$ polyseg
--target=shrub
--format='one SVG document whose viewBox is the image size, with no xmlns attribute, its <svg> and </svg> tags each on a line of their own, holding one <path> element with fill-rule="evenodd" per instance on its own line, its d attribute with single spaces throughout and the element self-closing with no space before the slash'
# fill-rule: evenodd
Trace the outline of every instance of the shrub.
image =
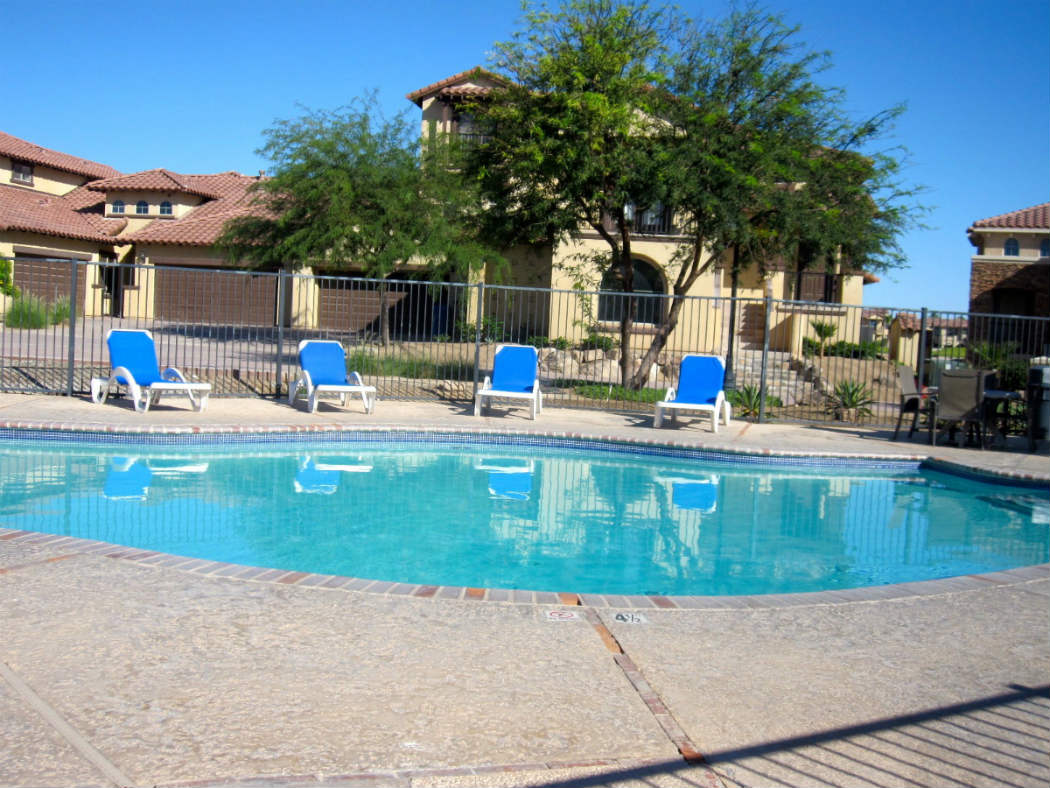
<svg viewBox="0 0 1050 788">
<path fill-rule="evenodd" d="M 833 414 L 837 420 L 850 420 L 852 415 L 858 416 L 872 416 L 872 412 L 868 406 L 875 402 L 871 391 L 866 384 L 853 380 L 844 380 L 837 383 L 833 391 L 827 398 L 826 411 Z"/>
<path fill-rule="evenodd" d="M 353 351 L 348 354 L 347 365 L 349 370 L 355 370 L 364 375 L 388 377 L 401 377 L 413 379 L 471 380 L 473 376 L 473 363 L 465 361 L 454 361 L 439 363 L 425 359 L 400 356 L 382 356 L 362 351 Z"/>
<path fill-rule="evenodd" d="M 654 403 L 663 400 L 667 389 L 655 389 L 645 388 L 637 390 L 629 389 L 617 384 L 587 383 L 576 383 L 573 387 L 575 392 L 580 396 L 591 399 L 628 401 L 629 402 Z"/>
<path fill-rule="evenodd" d="M 12 262 L 8 259 L 0 259 L 0 294 L 16 298 L 20 295 L 13 282 L 12 273 Z"/>
<path fill-rule="evenodd" d="M 506 334 L 504 322 L 492 317 L 484 317 L 481 324 L 481 342 L 499 342 L 504 341 Z M 476 324 L 469 321 L 457 321 L 455 327 L 457 339 L 461 341 L 474 341 L 476 334 Z"/>
<path fill-rule="evenodd" d="M 884 343 L 876 341 L 870 341 L 855 343 L 843 340 L 826 346 L 823 350 L 823 357 L 840 357 L 862 359 L 871 359 L 884 358 L 886 354 L 886 347 Z M 820 354 L 820 343 L 816 340 L 805 336 L 802 341 L 802 350 L 805 357 L 810 358 Z"/>
<path fill-rule="evenodd" d="M 40 329 L 68 320 L 70 315 L 70 305 L 68 299 L 60 299 L 53 304 L 48 303 L 38 296 L 27 294 L 16 297 L 11 303 L 4 318 L 5 325 L 14 328 Z"/>
<path fill-rule="evenodd" d="M 736 389 L 732 389 L 726 392 L 726 397 L 734 410 L 742 417 L 748 417 L 757 418 L 760 412 L 761 396 L 761 390 L 758 385 L 746 384 Z M 767 395 L 765 401 L 767 407 L 783 407 L 783 402 L 778 396 Z"/>
<path fill-rule="evenodd" d="M 1014 355 L 1019 347 L 1016 343 L 1004 343 L 996 344 L 988 342 L 977 342 L 970 345 L 970 351 L 975 366 L 984 369 L 997 369 L 998 388 L 1009 391 L 1017 391 L 1022 390 L 1027 386 L 1028 366 L 1027 358 L 1019 358 Z"/>
<path fill-rule="evenodd" d="M 616 340 L 610 336 L 595 334 L 590 334 L 586 339 L 581 342 L 579 346 L 581 350 L 600 350 L 608 352 L 616 347 Z"/>
<path fill-rule="evenodd" d="M 538 348 L 546 348 L 551 346 L 551 340 L 545 336 L 528 336 L 526 339 L 525 344 Z"/>
</svg>

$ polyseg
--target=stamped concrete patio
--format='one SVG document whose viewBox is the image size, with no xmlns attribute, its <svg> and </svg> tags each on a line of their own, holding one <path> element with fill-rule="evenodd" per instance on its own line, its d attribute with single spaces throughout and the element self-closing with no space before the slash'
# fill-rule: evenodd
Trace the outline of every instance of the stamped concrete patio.
<svg viewBox="0 0 1050 788">
<path fill-rule="evenodd" d="M 385 585 L 315 584 L 293 573 L 270 578 L 73 540 L 0 530 L 0 786 L 163 785 L 351 785 L 898 786 L 931 785 L 1042 786 L 1050 782 L 1050 566 L 851 594 L 715 599 L 695 607 L 597 604 L 568 592 L 555 600 L 498 601 L 465 592 L 453 599 Z M 266 400 L 215 399 L 202 415 L 173 400 L 142 416 L 121 400 L 102 406 L 63 397 L 0 395 L 0 426 L 148 429 L 355 429 L 388 425 L 595 435 L 754 451 L 925 456 L 932 450 L 922 442 L 889 442 L 887 432 L 736 423 L 714 435 L 690 420 L 655 434 L 647 417 L 549 409 L 534 423 L 512 408 L 477 420 L 459 405 L 380 402 L 374 416 L 322 406 L 316 415 Z M 931 453 L 945 461 L 1050 480 L 1045 441 L 1037 454 L 937 447 Z"/>
</svg>

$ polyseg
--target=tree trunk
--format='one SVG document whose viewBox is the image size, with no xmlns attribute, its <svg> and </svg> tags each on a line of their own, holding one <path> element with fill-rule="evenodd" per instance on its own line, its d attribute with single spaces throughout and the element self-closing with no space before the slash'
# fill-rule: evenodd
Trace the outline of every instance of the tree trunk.
<svg viewBox="0 0 1050 788">
<path fill-rule="evenodd" d="M 387 286 L 385 281 L 379 284 L 379 310 L 381 343 L 384 348 L 390 345 L 390 334 L 387 293 Z"/>
</svg>

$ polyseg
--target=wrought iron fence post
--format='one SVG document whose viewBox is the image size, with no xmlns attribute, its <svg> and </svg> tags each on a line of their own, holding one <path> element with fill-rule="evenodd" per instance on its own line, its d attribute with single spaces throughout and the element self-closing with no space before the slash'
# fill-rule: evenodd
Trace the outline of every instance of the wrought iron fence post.
<svg viewBox="0 0 1050 788">
<path fill-rule="evenodd" d="M 476 397 L 479 386 L 480 368 L 480 350 L 482 327 L 484 294 L 485 286 L 484 282 L 477 283 L 477 295 L 475 336 L 475 350 L 473 383 L 472 402 Z"/>
<path fill-rule="evenodd" d="M 277 289 L 277 343 L 275 397 L 279 400 L 282 396 L 283 351 L 285 312 L 285 297 L 287 286 L 286 273 L 283 268 L 278 270 Z"/>
<path fill-rule="evenodd" d="M 67 372 L 67 396 L 72 397 L 74 392 L 75 358 L 76 325 L 77 315 L 77 298 L 78 268 L 76 259 L 71 259 L 71 277 L 69 327 L 68 367 Z"/>
<path fill-rule="evenodd" d="M 767 293 L 765 297 L 763 336 L 763 348 L 761 361 L 758 423 L 764 423 L 767 392 L 767 372 L 770 337 L 770 329 L 773 300 Z"/>
<path fill-rule="evenodd" d="M 926 338 L 928 315 L 928 311 L 926 307 L 922 307 L 921 312 L 917 366 L 918 366 L 917 375 L 920 391 L 927 382 L 925 372 Z"/>
</svg>

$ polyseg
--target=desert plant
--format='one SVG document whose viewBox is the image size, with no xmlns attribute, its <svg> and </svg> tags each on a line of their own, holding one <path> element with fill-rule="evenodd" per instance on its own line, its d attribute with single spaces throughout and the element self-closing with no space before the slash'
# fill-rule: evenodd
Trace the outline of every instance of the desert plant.
<svg viewBox="0 0 1050 788">
<path fill-rule="evenodd" d="M 616 340 L 612 337 L 598 334 L 590 334 L 587 338 L 582 341 L 579 346 L 581 350 L 590 350 L 592 349 L 606 351 L 606 352 L 615 348 L 617 344 Z"/>
<path fill-rule="evenodd" d="M 70 313 L 70 307 L 68 299 L 60 299 L 52 304 L 37 296 L 30 294 L 23 294 L 14 299 L 9 306 L 4 318 L 4 323 L 9 327 L 16 328 L 39 329 L 68 320 Z"/>
<path fill-rule="evenodd" d="M 1027 384 L 1028 366 L 1027 358 L 1017 356 L 1018 344 L 1013 342 L 997 343 L 982 341 L 973 343 L 968 347 L 974 366 L 984 369 L 997 369 L 998 388 L 1010 391 L 1023 390 Z"/>
<path fill-rule="evenodd" d="M 827 412 L 832 413 L 836 420 L 851 421 L 863 416 L 869 416 L 873 414 L 869 407 L 875 401 L 871 391 L 866 384 L 855 380 L 843 380 L 836 384 L 832 393 L 828 396 L 826 406 Z"/>
<path fill-rule="evenodd" d="M 760 412 L 761 402 L 761 389 L 758 385 L 746 384 L 726 392 L 726 396 L 733 409 L 739 416 L 747 418 L 757 418 Z M 767 395 L 765 401 L 767 407 L 782 407 L 782 400 L 778 397 Z"/>
<path fill-rule="evenodd" d="M 823 358 L 825 354 L 825 347 L 828 341 L 834 336 L 837 331 L 837 326 L 833 323 L 824 321 L 812 320 L 810 324 L 817 336 L 818 348 L 819 357 Z"/>
</svg>

